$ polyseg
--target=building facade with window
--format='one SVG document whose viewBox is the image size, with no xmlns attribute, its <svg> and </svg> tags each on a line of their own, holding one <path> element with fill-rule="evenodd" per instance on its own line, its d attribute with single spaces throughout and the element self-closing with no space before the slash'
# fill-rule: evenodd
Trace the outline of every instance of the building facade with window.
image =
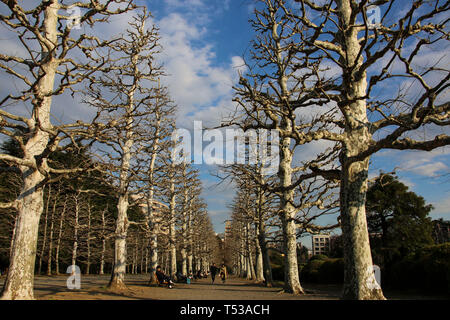
<svg viewBox="0 0 450 320">
<path fill-rule="evenodd" d="M 313 255 L 323 254 L 328 255 L 330 251 L 330 235 L 322 234 L 318 234 L 320 235 L 313 235 L 311 236 L 312 240 L 312 255 L 315 256 Z"/>
</svg>

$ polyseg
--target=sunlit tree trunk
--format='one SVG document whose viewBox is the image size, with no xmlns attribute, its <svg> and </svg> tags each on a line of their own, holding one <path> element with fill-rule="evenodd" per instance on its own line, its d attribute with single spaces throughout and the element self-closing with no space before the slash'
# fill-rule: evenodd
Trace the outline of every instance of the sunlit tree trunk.
<svg viewBox="0 0 450 320">
<path fill-rule="evenodd" d="M 74 215 L 75 213 L 74 220 L 74 232 L 73 236 L 72 255 L 71 265 L 76 265 L 78 246 L 78 241 L 79 221 L 79 212 L 80 208 L 79 197 L 79 192 L 74 198 Z M 72 272 L 75 272 L 75 269 L 73 267 Z"/>
<path fill-rule="evenodd" d="M 60 218 L 59 228 L 57 241 L 55 250 L 55 254 L 56 274 L 58 275 L 60 274 L 59 270 L 60 260 L 59 262 L 59 257 L 61 242 L 62 237 L 63 225 L 65 214 L 67 203 L 67 196 L 65 196 L 63 207 Z"/>
<path fill-rule="evenodd" d="M 284 288 L 285 292 L 296 294 L 303 294 L 304 292 L 300 284 L 298 270 L 297 254 L 296 250 L 297 246 L 296 233 L 296 227 L 293 219 L 295 216 L 295 209 L 293 205 L 294 196 L 294 191 L 291 189 L 282 192 L 280 203 L 280 213 L 282 224 L 282 229 L 284 242 L 285 274 L 285 283 Z M 292 160 L 292 152 L 290 149 L 290 138 L 284 138 L 281 140 L 280 151 L 280 158 L 279 171 L 278 175 L 280 179 L 281 186 L 286 187 L 291 186 L 292 172 L 291 164 Z M 285 124 L 285 126 L 289 126 L 289 124 Z"/>
<path fill-rule="evenodd" d="M 45 177 L 37 170 L 26 166 L 20 166 L 23 180 L 23 187 L 18 198 L 17 215 L 17 220 L 14 237 L 14 241 L 10 264 L 1 299 L 34 299 L 33 289 L 36 252 L 39 222 L 43 209 L 43 190 L 41 184 Z M 56 0 L 52 0 L 45 10 L 44 20 L 42 24 L 42 32 L 47 40 L 47 47 L 43 48 L 42 55 L 48 57 L 42 64 L 42 77 L 38 80 L 35 90 L 37 98 L 33 100 L 33 115 L 30 120 L 33 125 L 29 134 L 30 138 L 25 145 L 24 158 L 36 164 L 36 157 L 42 154 L 48 144 L 49 136 L 46 130 L 51 128 L 50 117 L 50 110 L 52 99 L 51 93 L 53 89 L 56 70 L 59 62 L 49 53 L 57 42 L 58 4 Z"/>
<path fill-rule="evenodd" d="M 49 242 L 48 256 L 47 265 L 47 275 L 51 275 L 52 273 L 52 264 L 53 246 L 54 240 L 53 242 L 54 226 L 54 221 L 56 213 L 56 209 L 58 200 L 60 194 L 59 190 L 58 192 L 54 198 L 53 206 L 50 219 L 51 219 L 50 223 Z"/>
<path fill-rule="evenodd" d="M 364 62 L 362 57 L 359 53 L 361 48 L 357 30 L 350 26 L 352 8 L 349 0 L 338 0 L 338 7 L 342 18 L 341 23 L 345 30 L 346 36 L 342 43 L 346 56 L 346 61 L 341 61 L 350 68 L 345 70 L 342 78 L 346 94 L 345 100 L 347 103 L 339 106 L 347 120 L 345 130 L 346 137 L 340 156 L 342 168 L 341 173 L 340 206 L 344 247 L 344 262 L 345 266 L 343 299 L 384 299 L 383 293 L 376 281 L 374 273 L 367 226 L 365 207 L 366 193 L 368 186 L 368 177 L 369 157 L 358 161 L 352 162 L 348 159 L 363 152 L 370 145 L 371 137 L 369 130 L 370 124 L 367 117 L 365 96 L 367 88 L 366 72 L 358 72 Z"/>
<path fill-rule="evenodd" d="M 176 220 L 175 215 L 176 195 L 175 191 L 174 170 L 174 166 L 169 170 L 171 170 L 170 187 L 169 185 L 170 190 L 170 194 L 169 209 L 170 213 L 169 218 L 169 248 L 170 256 L 169 273 L 171 277 L 175 278 L 177 271 L 176 248 L 176 237 L 175 222 Z"/>
<path fill-rule="evenodd" d="M 47 201 L 45 207 L 44 226 L 43 235 L 43 239 L 41 249 L 39 256 L 38 270 L 38 274 L 41 274 L 42 270 L 42 262 L 44 258 L 44 255 L 47 242 L 47 238 L 48 220 L 49 208 L 51 196 L 51 185 L 48 185 L 48 194 Z"/>
<path fill-rule="evenodd" d="M 105 236 L 106 232 L 106 228 L 105 213 L 106 209 L 104 210 L 102 210 L 102 215 L 101 213 L 102 221 L 101 237 L 102 239 L 102 248 L 100 258 L 100 267 L 99 274 L 102 275 L 104 274 L 105 259 L 106 245 L 106 240 Z"/>
</svg>

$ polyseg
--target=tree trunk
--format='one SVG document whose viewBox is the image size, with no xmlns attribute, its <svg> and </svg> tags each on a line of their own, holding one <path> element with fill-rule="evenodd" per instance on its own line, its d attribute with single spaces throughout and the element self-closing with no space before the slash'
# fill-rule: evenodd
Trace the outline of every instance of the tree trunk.
<svg viewBox="0 0 450 320">
<path fill-rule="evenodd" d="M 55 252 L 56 275 L 58 275 L 60 274 L 59 269 L 59 257 L 60 247 L 62 235 L 63 225 L 66 208 L 67 202 L 67 197 L 66 195 L 65 199 L 62 212 L 61 213 L 59 228 L 57 242 Z"/>
<path fill-rule="evenodd" d="M 294 192 L 292 189 L 283 191 L 281 195 L 280 204 L 283 238 L 284 240 L 285 278 L 284 291 L 288 293 L 299 294 L 305 294 L 300 284 L 298 270 L 298 266 L 296 248 L 297 248 L 296 233 L 296 228 L 294 219 L 295 215 L 295 209 L 292 204 L 294 200 L 293 194 Z M 280 161 L 278 174 L 280 179 L 280 183 L 282 187 L 287 187 L 291 185 L 292 173 L 291 162 L 292 164 L 292 152 L 290 149 L 290 137 L 282 138 L 280 152 Z"/>
<path fill-rule="evenodd" d="M 34 299 L 33 290 L 35 262 L 39 221 L 40 215 L 43 209 L 43 193 L 42 189 L 36 189 L 36 186 L 43 178 L 39 172 L 35 171 L 29 175 L 24 174 L 24 187 L 20 196 L 21 198 L 18 210 L 18 218 L 15 230 L 14 246 L 12 252 L 10 264 L 7 277 L 3 291 L 2 299 L 18 299 L 23 300 Z M 33 192 L 27 194 L 29 190 L 33 190 Z"/>
<path fill-rule="evenodd" d="M 122 150 L 122 159 L 120 168 L 119 183 L 119 197 L 117 206 L 118 214 L 116 222 L 115 241 L 115 247 L 114 264 L 111 279 L 109 283 L 108 288 L 112 290 L 116 290 L 120 291 L 126 289 L 124 280 L 126 272 L 127 254 L 127 235 L 129 222 L 127 213 L 129 204 L 128 197 L 128 185 L 130 166 L 132 151 L 132 147 L 134 143 L 133 134 L 134 136 L 133 127 L 134 119 L 132 115 L 134 104 L 134 91 L 131 89 L 129 96 L 129 103 L 126 108 L 126 113 L 127 117 L 126 122 L 126 135 L 124 144 Z M 137 59 L 137 54 L 132 57 L 133 64 Z"/>
<path fill-rule="evenodd" d="M 268 287 L 272 287 L 273 285 L 272 271 L 270 263 L 270 258 L 268 252 L 264 229 L 261 229 L 258 238 L 261 249 L 262 256 L 263 262 L 263 270 L 265 282 L 265 286 Z"/>
<path fill-rule="evenodd" d="M 187 267 L 187 249 L 186 251 L 187 243 L 186 237 L 187 233 L 187 228 L 186 217 L 183 217 L 184 220 L 183 223 L 181 231 L 182 233 L 182 237 L 181 242 L 182 240 L 180 253 L 181 255 L 181 272 L 182 274 L 187 276 L 188 272 Z"/>
<path fill-rule="evenodd" d="M 361 48 L 357 30 L 352 25 L 352 8 L 349 0 L 338 0 L 338 7 L 341 27 L 346 32 L 341 44 L 345 51 L 345 59 L 341 57 L 341 62 L 348 68 L 343 68 L 343 102 L 338 106 L 347 120 L 345 130 L 346 138 L 340 154 L 340 160 L 342 168 L 341 173 L 340 201 L 341 219 L 344 248 L 344 263 L 345 264 L 343 299 L 384 299 L 382 291 L 376 281 L 373 268 L 366 217 L 365 206 L 366 194 L 368 186 L 368 177 L 369 157 L 356 161 L 350 162 L 349 158 L 356 156 L 365 150 L 370 144 L 371 136 L 369 130 L 370 123 L 367 118 L 365 97 L 367 88 L 366 71 L 359 71 L 363 63 L 363 56 L 359 54 Z"/>
<path fill-rule="evenodd" d="M 157 282 L 155 275 L 157 265 L 158 265 L 158 227 L 156 220 L 155 214 L 153 209 L 154 191 L 154 183 L 153 179 L 154 175 L 154 165 L 156 160 L 157 154 L 157 150 L 159 142 L 159 138 L 155 138 L 152 145 L 151 158 L 148 172 L 149 184 L 149 190 L 147 204 L 147 224 L 149 232 L 149 245 L 148 245 L 150 253 L 150 269 L 148 270 L 150 274 L 149 285 Z M 157 121 L 156 126 L 155 132 L 155 136 L 158 137 L 160 130 L 160 121 Z"/>
<path fill-rule="evenodd" d="M 124 281 L 126 272 L 127 252 L 127 244 L 126 237 L 127 239 L 128 220 L 127 216 L 128 202 L 127 195 L 120 195 L 117 207 L 118 209 L 118 215 L 116 223 L 115 240 L 115 247 L 114 262 L 112 274 L 108 287 L 113 290 L 121 290 L 126 289 L 125 283 Z"/>
<path fill-rule="evenodd" d="M 104 274 L 105 259 L 106 245 L 106 239 L 105 237 L 106 229 L 105 212 L 107 209 L 103 210 L 102 211 L 102 229 L 101 233 L 102 243 L 102 248 L 100 262 L 100 267 L 99 274 L 102 275 Z"/>
<path fill-rule="evenodd" d="M 14 244 L 7 276 L 2 295 L 2 299 L 34 299 L 33 290 L 35 262 L 37 246 L 39 222 L 43 209 L 43 192 L 41 184 L 45 177 L 37 170 L 28 167 L 20 166 L 23 179 L 23 187 L 18 198 L 17 222 L 15 232 Z M 34 163 L 38 166 L 46 165 L 46 159 L 41 159 L 41 163 L 36 163 L 36 157 L 40 156 L 47 147 L 49 139 L 48 129 L 51 130 L 50 111 L 52 98 L 51 94 L 53 89 L 56 70 L 59 62 L 53 58 L 52 52 L 57 40 L 58 6 L 57 0 L 53 0 L 44 10 L 44 20 L 42 24 L 42 34 L 47 40 L 47 46 L 43 47 L 42 55 L 48 57 L 42 64 L 42 73 L 35 88 L 36 95 L 32 102 L 33 106 L 33 114 L 30 120 L 31 130 L 29 134 L 30 138 L 25 145 L 24 158 Z"/>
<path fill-rule="evenodd" d="M 147 242 L 145 249 L 145 272 L 147 275 L 149 268 L 149 243 Z"/>
<path fill-rule="evenodd" d="M 73 241 L 72 252 L 72 258 L 71 263 L 73 266 L 76 265 L 78 246 L 78 241 L 79 221 L 79 198 L 78 198 L 80 193 L 79 193 L 74 197 L 75 203 L 75 208 L 74 229 Z M 75 268 L 72 268 L 72 272 L 75 272 Z"/>
<path fill-rule="evenodd" d="M 104 274 L 105 258 L 106 245 L 106 241 L 103 237 L 102 242 L 102 249 L 101 254 L 100 267 L 99 274 L 102 275 Z"/>
<path fill-rule="evenodd" d="M 43 261 L 46 246 L 47 238 L 48 218 L 50 200 L 51 198 L 51 185 L 48 185 L 48 194 L 45 211 L 44 225 L 43 238 L 41 250 L 39 256 L 38 270 L 38 274 L 40 275 L 42 271 L 42 259 Z M 44 193 L 45 195 L 45 190 Z"/>
<path fill-rule="evenodd" d="M 57 191 L 59 192 L 55 195 L 54 202 L 50 219 L 51 219 L 50 225 L 49 242 L 48 256 L 47 265 L 47 275 L 51 275 L 52 273 L 52 264 L 53 244 L 54 223 L 54 218 L 56 214 L 57 201 L 60 193 L 60 191 Z"/>
<path fill-rule="evenodd" d="M 10 247 L 9 254 L 10 259 L 11 259 L 13 251 L 14 244 L 14 240 L 15 236 L 16 228 L 18 217 L 18 215 L 16 215 L 14 223 L 12 235 L 10 243 Z"/>
<path fill-rule="evenodd" d="M 170 180 L 170 200 L 169 205 L 170 215 L 169 220 L 170 218 L 169 235 L 169 246 L 170 258 L 169 273 L 171 277 L 175 278 L 177 272 L 176 249 L 176 241 L 175 218 L 176 220 L 175 213 L 175 207 L 176 203 L 175 196 L 176 198 L 175 188 L 175 184 L 173 176 L 176 173 L 172 172 L 172 176 Z M 170 170 L 174 171 L 174 166 Z"/>
<path fill-rule="evenodd" d="M 145 237 L 142 237 L 142 245 L 140 250 L 141 256 L 140 268 L 140 272 L 141 274 L 144 273 L 144 259 L 146 248 L 145 241 Z"/>
<path fill-rule="evenodd" d="M 193 241 L 193 233 L 191 223 L 192 215 L 191 210 L 189 210 L 187 226 L 187 234 L 188 232 L 187 238 L 188 236 L 187 243 L 187 270 L 188 274 L 194 274 L 193 265 L 193 250 L 194 246 Z"/>
<path fill-rule="evenodd" d="M 153 232 L 150 236 L 150 241 L 149 245 L 150 249 L 150 271 L 149 269 L 150 274 L 150 278 L 149 283 L 155 283 L 156 281 L 155 274 L 156 268 L 158 264 L 158 244 L 157 246 L 158 238 L 156 232 Z"/>
<path fill-rule="evenodd" d="M 255 240 L 255 251 L 256 255 L 255 259 L 256 265 L 256 281 L 259 282 L 264 282 L 264 278 L 263 261 L 262 251 L 259 240 L 259 229 L 258 224 L 255 224 L 255 231 L 256 235 Z"/>
<path fill-rule="evenodd" d="M 251 247 L 250 234 L 250 223 L 247 223 L 245 228 L 246 238 L 246 251 L 247 257 L 246 255 L 247 263 L 247 279 L 249 280 L 253 280 L 255 279 L 255 275 L 253 259 Z"/>
<path fill-rule="evenodd" d="M 88 218 L 87 233 L 87 237 L 86 241 L 87 249 L 86 268 L 86 275 L 88 275 L 90 274 L 91 254 L 90 239 L 91 233 L 91 209 L 90 198 L 88 199 L 87 208 Z"/>
</svg>

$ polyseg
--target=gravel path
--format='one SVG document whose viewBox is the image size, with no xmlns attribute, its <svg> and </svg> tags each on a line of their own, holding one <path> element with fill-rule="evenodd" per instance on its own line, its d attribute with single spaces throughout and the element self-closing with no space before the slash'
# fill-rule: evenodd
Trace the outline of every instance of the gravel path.
<svg viewBox="0 0 450 320">
<path fill-rule="evenodd" d="M 173 289 L 147 285 L 149 275 L 126 275 L 126 281 L 129 291 L 120 294 L 109 292 L 106 287 L 110 279 L 110 275 L 81 275 L 81 290 L 69 290 L 66 286 L 67 275 L 58 276 L 35 276 L 35 298 L 43 300 L 127 300 L 144 299 L 167 300 L 334 300 L 339 299 L 341 292 L 341 285 L 320 285 L 302 284 L 308 294 L 297 296 L 284 293 L 280 287 L 267 288 L 259 284 L 239 278 L 231 278 L 223 285 L 220 280 L 211 285 L 211 279 L 203 279 L 194 281 L 190 284 L 176 284 Z M 426 296 L 419 294 L 400 292 L 385 292 L 385 296 L 389 299 L 448 299 L 448 296 Z M 2 289 L 5 277 L 0 277 L 0 287 Z"/>
<path fill-rule="evenodd" d="M 267 288 L 258 284 L 238 278 L 231 278 L 224 284 L 216 280 L 215 284 L 211 284 L 211 279 L 206 279 L 196 280 L 189 284 L 176 284 L 174 288 L 170 289 L 164 287 L 150 286 L 147 285 L 148 275 L 127 275 L 125 280 L 130 291 L 122 294 L 111 293 L 106 289 L 110 276 L 106 275 L 101 276 L 97 275 L 82 275 L 81 280 L 81 290 L 68 290 L 66 286 L 67 275 L 59 276 L 36 276 L 35 281 L 35 295 L 36 299 L 51 300 L 69 299 L 84 300 L 123 299 L 144 299 L 197 300 L 282 300 L 339 299 L 339 293 L 335 288 L 334 292 L 326 288 L 310 291 L 307 295 L 299 296 L 283 293 L 281 287 Z M 4 276 L 0 281 L 0 286 L 3 286 Z"/>
</svg>

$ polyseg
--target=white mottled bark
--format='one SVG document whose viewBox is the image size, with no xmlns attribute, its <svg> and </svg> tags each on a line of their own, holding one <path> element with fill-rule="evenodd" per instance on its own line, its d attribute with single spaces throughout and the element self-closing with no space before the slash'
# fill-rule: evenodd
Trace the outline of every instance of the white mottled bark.
<svg viewBox="0 0 450 320">
<path fill-rule="evenodd" d="M 72 259 L 71 263 L 72 265 L 76 265 L 78 246 L 78 241 L 79 221 L 79 197 L 78 199 L 79 194 L 74 197 L 75 205 L 74 228 L 73 240 L 72 251 Z M 75 272 L 75 269 L 72 269 L 73 272 Z"/>
<path fill-rule="evenodd" d="M 339 107 L 347 120 L 345 129 L 346 139 L 340 155 L 340 159 L 342 167 L 341 176 L 340 205 L 344 247 L 344 262 L 345 266 L 343 299 L 384 299 L 381 288 L 377 285 L 372 268 L 372 260 L 367 225 L 365 207 L 366 192 L 368 185 L 368 177 L 369 157 L 363 160 L 351 163 L 348 159 L 358 154 L 367 148 L 371 139 L 366 111 L 366 103 L 365 99 L 367 87 L 366 72 L 358 72 L 363 63 L 363 57 L 358 55 L 360 47 L 357 30 L 351 26 L 351 7 L 350 0 L 338 0 L 338 8 L 341 17 L 340 22 L 346 36 L 342 40 L 341 44 L 345 51 L 346 58 L 340 60 L 350 68 L 343 70 L 343 85 L 345 89 L 345 102 Z"/>
<path fill-rule="evenodd" d="M 292 190 L 287 190 L 282 192 L 280 199 L 280 213 L 282 224 L 282 229 L 284 242 L 285 276 L 285 283 L 284 288 L 285 292 L 296 294 L 303 294 L 304 292 L 300 284 L 298 270 L 297 254 L 296 250 L 297 246 L 295 221 L 293 219 L 295 216 L 295 209 L 292 204 L 294 199 L 293 195 L 294 191 Z M 292 161 L 292 152 L 290 149 L 290 138 L 282 138 L 280 150 L 280 160 L 278 176 L 279 176 L 281 186 L 286 187 L 291 185 L 292 173 L 291 163 Z"/>
<path fill-rule="evenodd" d="M 176 249 L 176 239 L 175 220 L 176 222 L 175 215 L 176 198 L 175 187 L 175 182 L 173 176 L 176 173 L 172 172 L 171 175 L 169 189 L 170 187 L 169 216 L 169 247 L 170 257 L 169 272 L 170 276 L 174 278 L 177 272 Z M 172 167 L 171 170 L 175 170 Z"/>
<path fill-rule="evenodd" d="M 157 155 L 157 150 L 159 142 L 159 138 L 157 138 L 160 133 L 160 121 L 157 121 L 156 126 L 155 134 L 156 138 L 153 142 L 151 152 L 151 156 L 148 173 L 149 185 L 149 190 L 147 202 L 147 223 L 149 231 L 149 240 L 150 262 L 150 276 L 149 283 L 156 283 L 155 271 L 158 264 L 158 228 L 153 208 L 154 192 L 154 184 L 153 180 L 154 176 L 154 168 Z"/>
<path fill-rule="evenodd" d="M 102 221 L 102 243 L 102 247 L 100 261 L 100 267 L 99 274 L 102 275 L 104 274 L 105 259 L 106 245 L 106 240 L 105 238 L 106 230 L 105 211 L 107 210 L 102 210 L 102 215 L 101 213 Z"/>
<path fill-rule="evenodd" d="M 255 236 L 256 234 L 255 241 L 255 249 L 256 258 L 255 256 L 256 270 L 256 281 L 261 282 L 265 281 L 264 276 L 263 263 L 263 259 L 261 247 L 259 241 L 259 229 L 257 225 L 255 225 Z"/>
<path fill-rule="evenodd" d="M 43 235 L 43 239 L 41 249 L 39 256 L 38 270 L 38 274 L 41 274 L 42 270 L 42 262 L 44 257 L 47 240 L 48 219 L 50 201 L 51 197 L 51 185 L 48 185 L 48 196 L 47 201 L 45 207 L 44 226 Z"/>
<path fill-rule="evenodd" d="M 150 275 L 150 283 L 152 283 L 156 281 L 155 276 L 154 278 L 154 273 L 158 264 L 158 257 L 157 244 L 158 238 L 157 240 L 157 235 L 155 232 L 151 234 L 149 247 L 150 247 L 150 271 L 149 269 Z"/>
<path fill-rule="evenodd" d="M 255 272 L 251 247 L 250 234 L 250 223 L 247 223 L 245 227 L 246 241 L 246 267 L 247 277 L 245 277 L 249 280 L 254 280 L 255 278 Z"/>
<path fill-rule="evenodd" d="M 67 196 L 66 196 L 60 218 L 59 228 L 57 242 L 55 250 L 55 258 L 56 270 L 56 274 L 59 275 L 59 257 L 60 247 L 62 235 L 63 225 L 64 219 L 67 203 Z"/>
<path fill-rule="evenodd" d="M 118 214 L 116 222 L 115 239 L 114 264 L 111 279 L 108 286 L 110 289 L 117 290 L 121 290 L 126 288 L 124 280 L 126 272 L 127 252 L 127 236 L 128 226 L 129 226 L 127 213 L 129 204 L 127 187 L 128 183 L 128 178 L 131 156 L 131 149 L 134 142 L 133 138 L 132 125 L 133 118 L 128 117 L 127 122 L 126 140 L 123 149 L 123 155 L 121 164 L 120 175 L 119 197 L 117 206 Z M 130 109 L 132 105 L 130 104 Z"/>
<path fill-rule="evenodd" d="M 91 247 L 90 243 L 91 231 L 91 208 L 90 199 L 88 199 L 87 208 L 88 218 L 87 233 L 86 244 L 87 248 L 86 265 L 86 272 L 85 272 L 87 275 L 90 274 L 91 254 Z"/>
<path fill-rule="evenodd" d="M 118 211 L 118 216 L 116 222 L 115 241 L 114 262 L 112 274 L 110 282 L 108 286 L 112 289 L 117 290 L 125 289 L 126 288 L 124 280 L 126 272 L 127 252 L 127 242 L 126 242 L 128 226 L 128 221 L 127 212 L 129 203 L 128 202 L 127 194 L 123 195 L 123 193 L 119 198 L 117 207 Z"/>
<path fill-rule="evenodd" d="M 127 235 L 129 223 L 127 214 L 129 205 L 129 201 L 128 187 L 130 167 L 132 152 L 132 147 L 134 143 L 134 130 L 133 132 L 134 123 L 133 110 L 135 107 L 134 95 L 137 89 L 137 83 L 134 82 L 128 93 L 128 102 L 125 108 L 124 117 L 126 118 L 125 135 L 125 140 L 122 147 L 122 158 L 120 166 L 119 183 L 119 197 L 117 206 L 118 212 L 118 216 L 116 221 L 115 242 L 115 249 L 114 264 L 111 278 L 108 287 L 113 290 L 121 290 L 126 288 L 124 280 L 126 272 L 127 252 Z M 134 67 L 133 73 L 135 76 L 139 73 L 137 69 L 138 51 L 131 56 L 131 62 Z"/>
<path fill-rule="evenodd" d="M 181 272 L 184 276 L 188 274 L 187 261 L 187 238 L 186 240 L 187 234 L 187 221 L 189 213 L 188 202 L 188 190 L 186 186 L 185 186 L 184 190 L 183 199 L 183 205 L 182 222 L 181 233 L 182 231 L 181 248 L 180 252 L 181 256 Z"/>
<path fill-rule="evenodd" d="M 15 231 L 13 247 L 9 269 L 2 295 L 2 299 L 34 299 L 33 289 L 35 264 L 38 234 L 39 222 L 43 209 L 43 191 L 40 185 L 44 177 L 39 171 L 21 166 L 23 181 L 23 187 L 18 199 L 17 221 Z M 36 86 L 37 97 L 33 101 L 33 114 L 30 121 L 36 125 L 31 127 L 30 137 L 25 146 L 24 157 L 28 161 L 36 162 L 35 156 L 41 155 L 47 146 L 49 135 L 43 129 L 51 129 L 50 110 L 52 98 L 51 93 L 54 86 L 55 73 L 59 62 L 47 54 L 53 48 L 57 41 L 57 18 L 58 5 L 57 0 L 52 0 L 45 10 L 44 19 L 42 26 L 43 34 L 48 41 L 48 47 L 43 47 L 43 55 L 47 55 L 48 59 L 42 63 L 42 74 Z M 42 159 L 43 165 L 47 159 Z"/>
<path fill-rule="evenodd" d="M 48 255 L 47 266 L 47 275 L 51 275 L 52 273 L 52 264 L 53 246 L 54 240 L 53 242 L 54 230 L 54 219 L 56 214 L 56 210 L 57 202 L 59 195 L 59 190 L 58 192 L 55 196 L 52 210 L 50 220 L 49 243 Z"/>
</svg>

